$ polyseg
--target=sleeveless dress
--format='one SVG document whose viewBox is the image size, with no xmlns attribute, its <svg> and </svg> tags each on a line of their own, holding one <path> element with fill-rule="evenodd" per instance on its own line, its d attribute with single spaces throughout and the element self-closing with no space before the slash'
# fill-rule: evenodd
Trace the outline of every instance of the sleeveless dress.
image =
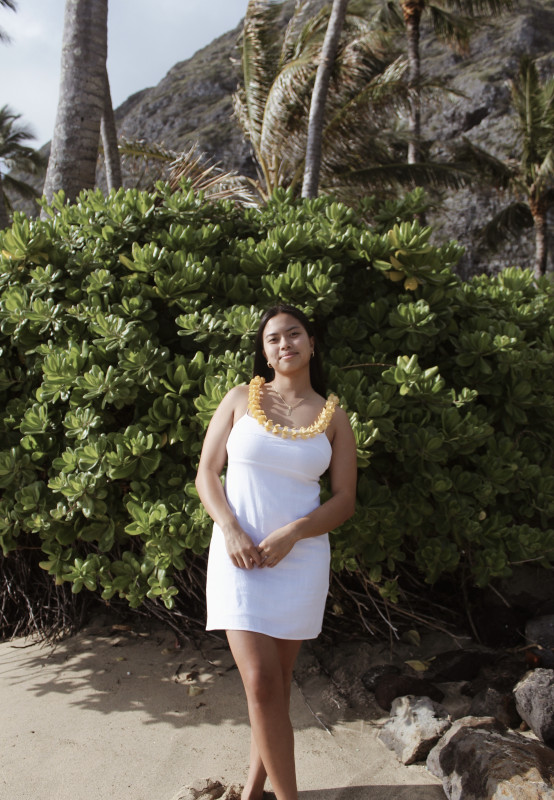
<svg viewBox="0 0 554 800">
<path fill-rule="evenodd" d="M 207 630 L 224 629 L 253 631 L 284 639 L 300 640 L 314 638 L 320 633 L 329 584 L 330 550 L 328 533 L 300 540 L 275 567 L 245 569 L 234 566 L 226 550 L 222 531 L 215 523 L 208 558 L 207 583 Z M 322 433 L 310 439 L 284 439 L 267 431 L 252 417 L 245 413 L 232 428 L 227 443 L 227 467 L 225 491 L 229 505 L 242 527 L 257 545 L 272 531 L 313 511 L 320 503 L 319 478 L 329 466 L 332 450 L 326 434 Z"/>
</svg>

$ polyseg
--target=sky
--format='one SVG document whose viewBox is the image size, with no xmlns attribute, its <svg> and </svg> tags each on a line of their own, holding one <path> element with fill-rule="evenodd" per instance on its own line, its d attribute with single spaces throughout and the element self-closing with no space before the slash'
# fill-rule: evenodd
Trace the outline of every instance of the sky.
<svg viewBox="0 0 554 800">
<path fill-rule="evenodd" d="M 248 0 L 108 0 L 108 71 L 114 108 L 135 92 L 157 84 L 176 63 L 186 59 L 220 35 L 234 28 L 245 14 Z M 0 26 L 11 38 L 11 44 L 0 43 L 0 106 L 7 105 L 22 117 L 18 123 L 31 127 L 36 139 L 27 143 L 34 147 L 40 147 L 52 138 L 58 99 L 62 37 L 65 0 L 16 0 L 17 12 L 0 7 Z"/>
</svg>

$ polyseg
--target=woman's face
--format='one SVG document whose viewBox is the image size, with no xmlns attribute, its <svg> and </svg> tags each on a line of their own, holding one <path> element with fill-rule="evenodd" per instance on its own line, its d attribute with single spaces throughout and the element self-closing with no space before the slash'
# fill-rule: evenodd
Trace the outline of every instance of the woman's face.
<svg viewBox="0 0 554 800">
<path fill-rule="evenodd" d="M 263 352 L 266 359 L 276 372 L 282 371 L 288 373 L 304 367 L 309 363 L 314 347 L 314 338 L 309 336 L 305 328 L 294 316 L 284 313 L 279 313 L 270 319 L 265 326 L 263 334 Z"/>
</svg>

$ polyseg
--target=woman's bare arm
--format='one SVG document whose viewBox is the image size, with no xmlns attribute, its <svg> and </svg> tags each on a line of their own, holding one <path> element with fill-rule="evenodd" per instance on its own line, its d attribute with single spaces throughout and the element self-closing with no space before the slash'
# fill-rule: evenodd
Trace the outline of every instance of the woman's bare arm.
<svg viewBox="0 0 554 800">
<path fill-rule="evenodd" d="M 207 431 L 202 450 L 196 481 L 196 487 L 203 505 L 210 516 L 223 532 L 227 551 L 234 565 L 250 569 L 255 565 L 262 566 L 262 558 L 251 539 L 241 527 L 228 504 L 220 477 L 226 462 L 226 443 L 232 427 L 237 417 L 246 410 L 247 396 L 248 389 L 244 385 L 231 390 L 222 401 L 213 416 Z"/>
</svg>

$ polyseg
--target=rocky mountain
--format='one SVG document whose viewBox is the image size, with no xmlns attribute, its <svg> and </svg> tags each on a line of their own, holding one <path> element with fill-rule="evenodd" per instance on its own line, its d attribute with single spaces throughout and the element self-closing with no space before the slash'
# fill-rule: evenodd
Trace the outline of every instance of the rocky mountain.
<svg viewBox="0 0 554 800">
<path fill-rule="evenodd" d="M 231 169 L 255 175 L 249 145 L 244 141 L 241 130 L 233 119 L 232 93 L 236 90 L 240 77 L 239 65 L 231 61 L 238 58 L 237 44 L 242 27 L 242 22 L 236 29 L 221 36 L 187 60 L 177 63 L 155 87 L 146 89 L 129 97 L 115 112 L 118 134 L 128 139 L 138 139 L 163 145 L 172 150 L 183 151 L 196 142 L 207 155 Z"/>
<path fill-rule="evenodd" d="M 516 73 L 521 55 L 527 53 L 537 57 L 542 77 L 552 76 L 554 64 L 554 0 L 515 1 L 514 9 L 498 19 L 475 27 L 468 54 L 463 56 L 438 42 L 424 24 L 421 48 L 423 70 L 431 77 L 440 77 L 464 96 L 450 96 L 425 110 L 423 116 L 423 136 L 435 143 L 430 150 L 436 155 L 444 154 L 445 146 L 464 136 L 498 156 L 509 157 L 517 152 L 508 81 Z M 116 112 L 119 130 L 124 136 L 162 143 L 173 149 L 182 150 L 193 142 L 227 168 L 253 175 L 255 170 L 249 147 L 232 115 L 231 97 L 240 79 L 238 42 L 241 30 L 240 26 L 219 38 L 187 60 L 176 64 L 158 85 L 129 98 Z M 429 191 L 437 209 L 428 217 L 438 238 L 455 238 L 467 247 L 460 269 L 466 276 L 475 271 L 491 271 L 510 264 L 531 265 L 534 251 L 532 231 L 522 239 L 510 241 L 496 254 L 475 251 L 478 231 L 503 200 L 494 191 L 473 187 L 451 192 Z M 292 12 L 293 0 L 284 6 L 280 24 Z M 314 9 L 323 4 L 313 0 Z"/>
<path fill-rule="evenodd" d="M 515 0 L 513 10 L 486 24 L 480 23 L 472 35 L 469 53 L 463 56 L 438 42 L 425 25 L 421 44 L 422 68 L 430 77 L 440 77 L 463 96 L 451 95 L 425 108 L 423 115 L 423 135 L 432 144 L 431 153 L 442 156 L 447 145 L 464 136 L 498 156 L 509 157 L 517 152 L 508 80 L 515 75 L 521 55 L 530 54 L 537 59 L 542 77 L 552 77 L 554 64 L 554 0 Z M 177 63 L 158 85 L 130 96 L 115 112 L 119 134 L 129 139 L 139 139 L 161 144 L 178 152 L 194 143 L 223 166 L 250 175 L 256 175 L 250 148 L 233 116 L 232 95 L 240 80 L 240 53 L 237 47 L 242 25 L 218 38 L 187 60 Z M 476 271 L 492 271 L 511 264 L 531 266 L 534 252 L 532 232 L 522 239 L 507 242 L 497 254 L 478 252 L 475 244 L 481 227 L 503 200 L 494 191 L 473 187 L 453 192 L 428 191 L 436 208 L 428 217 L 439 239 L 455 238 L 466 246 L 466 254 L 459 268 L 465 277 Z M 293 0 L 287 0 L 277 23 L 282 27 L 294 6 Z M 322 0 L 310 0 L 313 8 L 323 5 Z M 551 235 L 551 269 L 554 239 Z"/>
</svg>

